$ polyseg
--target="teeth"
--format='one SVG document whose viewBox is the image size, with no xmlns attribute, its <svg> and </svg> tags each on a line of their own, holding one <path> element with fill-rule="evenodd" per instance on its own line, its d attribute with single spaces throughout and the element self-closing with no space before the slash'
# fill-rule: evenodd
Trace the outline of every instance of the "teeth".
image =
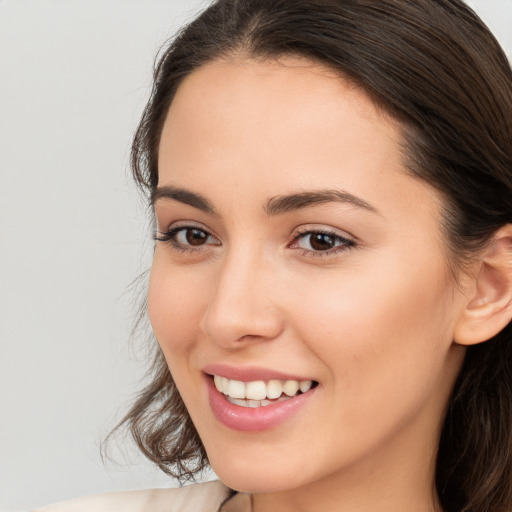
<svg viewBox="0 0 512 512">
<path fill-rule="evenodd" d="M 303 393 L 307 392 L 311 387 L 312 385 L 312 381 L 301 381 L 299 387 L 300 391 Z"/>
<path fill-rule="evenodd" d="M 290 396 L 290 397 L 295 395 L 299 389 L 300 383 L 297 381 L 289 380 L 287 381 L 286 381 L 283 387 L 283 390 L 286 395 Z"/>
<path fill-rule="evenodd" d="M 269 405 L 274 402 L 269 401 L 278 399 L 278 401 L 286 400 L 296 395 L 299 391 L 304 393 L 311 389 L 313 381 L 301 381 L 291 380 L 285 381 L 275 380 L 271 380 L 267 382 L 261 381 L 255 381 L 245 382 L 229 379 L 215 375 L 213 380 L 218 391 L 228 396 L 228 400 L 232 403 L 246 407 L 257 407 Z"/>
<path fill-rule="evenodd" d="M 245 398 L 253 400 L 262 400 L 266 398 L 267 394 L 267 389 L 266 385 L 264 381 L 254 381 L 245 383 Z M 228 391 L 228 395 L 232 396 L 231 395 Z M 234 380 L 229 382 L 235 382 Z"/>
<path fill-rule="evenodd" d="M 275 399 L 280 397 L 283 392 L 283 387 L 280 381 L 278 380 L 270 380 L 267 385 L 266 396 L 270 399 Z"/>
<path fill-rule="evenodd" d="M 236 405 L 240 405 L 246 407 L 250 407 L 247 403 L 247 401 L 239 399 L 228 397 L 228 401 Z"/>
<path fill-rule="evenodd" d="M 255 408 L 270 405 L 276 402 L 280 402 L 284 401 L 289 400 L 289 397 L 283 396 L 278 399 L 274 402 L 267 400 L 247 400 L 232 398 L 227 395 L 227 400 L 233 404 L 248 408 Z"/>
<path fill-rule="evenodd" d="M 246 398 L 246 385 L 242 382 L 234 380 L 229 380 L 227 388 L 226 394 L 233 398 L 242 399 Z"/>
</svg>

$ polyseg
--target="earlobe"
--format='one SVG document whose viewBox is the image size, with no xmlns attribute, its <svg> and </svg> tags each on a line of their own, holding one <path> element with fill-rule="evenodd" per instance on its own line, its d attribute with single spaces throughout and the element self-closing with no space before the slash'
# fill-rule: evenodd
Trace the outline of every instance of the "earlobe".
<svg viewBox="0 0 512 512">
<path fill-rule="evenodd" d="M 454 340 L 457 344 L 466 345 L 472 345 L 486 341 L 493 337 L 506 327 L 512 318 L 512 223 L 498 230 L 479 261 L 479 267 L 476 273 L 472 296 L 468 298 L 466 306 L 455 327 Z"/>
</svg>

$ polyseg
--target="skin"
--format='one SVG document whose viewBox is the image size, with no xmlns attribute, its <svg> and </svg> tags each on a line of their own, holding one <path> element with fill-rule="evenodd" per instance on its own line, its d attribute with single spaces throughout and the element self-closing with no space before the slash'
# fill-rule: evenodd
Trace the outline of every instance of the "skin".
<svg viewBox="0 0 512 512">
<path fill-rule="evenodd" d="M 433 489 L 435 457 L 444 410 L 464 356 L 464 348 L 453 343 L 454 330 L 467 302 L 464 281 L 458 287 L 453 282 L 440 220 L 441 199 L 432 187 L 406 173 L 401 152 L 400 126 L 376 107 L 364 92 L 318 64 L 289 57 L 276 61 L 238 60 L 210 62 L 189 76 L 179 88 L 164 125 L 159 154 L 159 185 L 183 188 L 207 199 L 216 211 L 210 214 L 178 200 L 159 198 L 154 204 L 159 233 L 190 225 L 210 234 L 200 246 L 187 245 L 184 230 L 171 241 L 157 241 L 148 297 L 150 319 L 173 376 L 219 478 L 234 489 L 253 493 L 254 512 L 321 511 L 430 511 L 438 509 Z M 271 368 L 317 380 L 316 395 L 292 417 L 274 429 L 253 433 L 233 431 L 216 420 L 210 408 L 201 368 L 210 363 Z M 264 210 L 271 197 L 319 189 L 345 191 L 372 205 L 370 210 L 350 203 L 330 201 L 271 216 Z M 352 241 L 353 246 L 337 241 L 334 250 L 316 250 L 300 231 L 328 231 Z"/>
</svg>

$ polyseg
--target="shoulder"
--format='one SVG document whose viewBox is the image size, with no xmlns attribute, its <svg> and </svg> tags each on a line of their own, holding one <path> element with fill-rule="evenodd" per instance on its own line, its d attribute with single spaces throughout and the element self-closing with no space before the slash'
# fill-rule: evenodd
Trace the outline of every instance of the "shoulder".
<svg viewBox="0 0 512 512">
<path fill-rule="evenodd" d="M 130 491 L 116 492 L 82 498 L 63 502 L 37 509 L 32 512 L 162 512 L 184 512 L 191 511 L 217 512 L 221 504 L 231 495 L 231 491 L 219 481 L 205 483 L 170 489 L 154 489 L 139 491 Z"/>
</svg>

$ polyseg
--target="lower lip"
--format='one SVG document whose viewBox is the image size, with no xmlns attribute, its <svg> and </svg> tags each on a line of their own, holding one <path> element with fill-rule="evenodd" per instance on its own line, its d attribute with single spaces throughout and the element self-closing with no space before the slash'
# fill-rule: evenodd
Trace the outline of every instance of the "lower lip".
<svg viewBox="0 0 512 512">
<path fill-rule="evenodd" d="M 254 408 L 245 407 L 230 403 L 225 396 L 216 389 L 213 379 L 207 376 L 206 378 L 210 405 L 215 416 L 220 422 L 230 429 L 247 432 L 254 432 L 267 430 L 275 427 L 284 422 L 296 413 L 304 406 L 315 393 L 317 388 L 314 388 L 305 393 L 296 396 L 284 401 L 265 406 Z"/>
</svg>

